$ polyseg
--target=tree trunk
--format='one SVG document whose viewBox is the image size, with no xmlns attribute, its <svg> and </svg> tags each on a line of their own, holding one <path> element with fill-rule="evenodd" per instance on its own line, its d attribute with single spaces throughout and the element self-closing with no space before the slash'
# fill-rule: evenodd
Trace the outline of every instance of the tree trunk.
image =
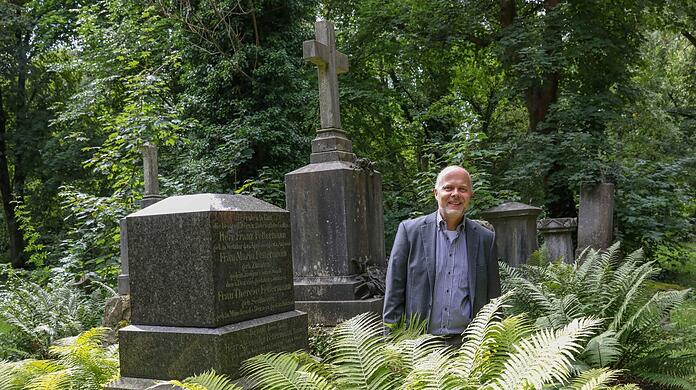
<svg viewBox="0 0 696 390">
<path fill-rule="evenodd" d="M 7 155 L 7 114 L 4 108 L 2 89 L 0 86 L 0 191 L 9 240 L 8 247 L 9 251 L 8 255 L 12 265 L 16 268 L 22 268 L 26 265 L 26 261 L 24 253 L 25 245 L 24 237 L 17 220 L 14 201 L 15 200 L 11 184 L 9 166 Z"/>
<path fill-rule="evenodd" d="M 529 131 L 533 132 L 538 131 L 544 133 L 551 133 L 557 130 L 556 128 L 547 124 L 538 129 L 539 124 L 545 120 L 549 112 L 551 105 L 557 101 L 560 76 L 557 71 L 552 73 L 547 74 L 544 80 L 538 81 L 526 90 L 525 95 L 525 101 L 528 114 L 528 119 Z"/>
</svg>

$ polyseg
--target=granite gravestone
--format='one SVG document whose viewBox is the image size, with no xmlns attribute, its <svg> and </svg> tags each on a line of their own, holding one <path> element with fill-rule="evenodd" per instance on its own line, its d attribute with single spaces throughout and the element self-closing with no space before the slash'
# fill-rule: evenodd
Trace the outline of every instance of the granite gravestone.
<svg viewBox="0 0 696 390">
<path fill-rule="evenodd" d="M 596 249 L 606 249 L 612 244 L 613 230 L 614 194 L 614 183 L 602 183 L 595 186 L 582 186 L 580 193 L 580 201 L 578 217 L 578 240 L 577 255 L 588 247 Z"/>
<path fill-rule="evenodd" d="M 126 217 L 132 310 L 132 324 L 119 331 L 121 379 L 107 389 L 130 389 L 153 380 L 179 379 L 213 369 L 234 378 L 239 377 L 238 369 L 243 360 L 261 353 L 272 351 L 293 351 L 307 347 L 307 314 L 295 310 L 292 279 L 292 266 L 289 215 L 287 211 L 251 197 L 240 195 L 199 194 L 195 195 L 170 197 Z"/>
<path fill-rule="evenodd" d="M 303 42 L 304 58 L 318 66 L 321 128 L 312 143 L 310 164 L 287 174 L 285 178 L 287 207 L 290 212 L 293 246 L 295 296 L 298 309 L 308 312 L 310 322 L 332 325 L 361 313 L 371 311 L 381 314 L 382 298 L 359 300 L 356 290 L 359 286 L 359 264 L 385 265 L 381 175 L 368 164 L 361 164 L 352 151 L 352 144 L 341 127 L 338 94 L 337 74 L 348 71 L 348 58 L 336 50 L 334 28 L 329 21 L 316 22 L 316 39 Z"/>
<path fill-rule="evenodd" d="M 555 261 L 561 259 L 566 263 L 574 263 L 574 257 L 573 234 L 577 227 L 577 218 L 550 218 L 540 220 L 537 226 L 538 230 L 542 235 L 547 249 L 549 261 Z"/>
<path fill-rule="evenodd" d="M 496 235 L 496 241 L 497 255 L 512 266 L 518 266 L 525 263 L 530 255 L 538 248 L 536 225 L 536 218 L 541 212 L 540 208 L 517 202 L 508 202 L 482 212 L 482 217 L 493 225 Z"/>
</svg>

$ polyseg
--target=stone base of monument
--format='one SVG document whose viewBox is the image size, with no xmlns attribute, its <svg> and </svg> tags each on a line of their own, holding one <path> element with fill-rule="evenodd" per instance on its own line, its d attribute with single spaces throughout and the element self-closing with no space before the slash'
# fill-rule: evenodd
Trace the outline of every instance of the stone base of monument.
<svg viewBox="0 0 696 390">
<path fill-rule="evenodd" d="M 371 298 L 373 299 L 361 300 L 325 301 L 295 301 L 297 309 L 308 313 L 308 320 L 310 324 L 318 324 L 332 326 L 358 315 L 367 312 L 372 312 L 381 315 L 383 308 L 383 298 Z"/>
<path fill-rule="evenodd" d="M 165 326 L 131 325 L 120 330 L 120 370 L 122 378 L 106 386 L 107 390 L 121 390 L 144 389 L 159 382 L 171 379 L 181 379 L 213 369 L 218 373 L 226 375 L 231 378 L 240 378 L 239 369 L 243 361 L 251 357 L 271 351 L 285 351 L 290 352 L 307 348 L 307 315 L 296 310 L 214 328 L 172 327 Z M 160 378 L 164 372 L 168 378 Z"/>
<path fill-rule="evenodd" d="M 294 277 L 294 292 L 296 308 L 307 313 L 309 323 L 332 326 L 362 313 L 371 312 L 381 314 L 383 309 L 383 298 L 375 298 L 362 300 L 356 299 L 356 291 L 359 285 L 363 283 L 354 276 L 328 276 L 324 277 Z"/>
</svg>

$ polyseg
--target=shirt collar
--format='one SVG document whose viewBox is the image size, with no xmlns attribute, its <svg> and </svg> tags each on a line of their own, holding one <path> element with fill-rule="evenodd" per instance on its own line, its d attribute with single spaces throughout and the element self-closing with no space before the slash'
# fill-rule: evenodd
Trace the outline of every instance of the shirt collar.
<svg viewBox="0 0 696 390">
<path fill-rule="evenodd" d="M 447 229 L 443 229 L 443 225 L 445 225 L 446 224 L 439 211 L 436 212 L 437 216 L 437 229 L 441 231 L 445 230 Z M 460 232 L 465 231 L 465 222 L 466 218 L 465 216 L 455 230 L 456 231 Z"/>
</svg>

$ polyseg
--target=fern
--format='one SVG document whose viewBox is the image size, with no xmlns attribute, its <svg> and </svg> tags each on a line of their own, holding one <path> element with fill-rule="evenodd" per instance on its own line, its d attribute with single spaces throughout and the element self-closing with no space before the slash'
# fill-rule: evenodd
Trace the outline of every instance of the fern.
<svg viewBox="0 0 696 390">
<path fill-rule="evenodd" d="M 334 342 L 328 353 L 328 360 L 336 366 L 335 374 L 339 383 L 349 383 L 361 389 L 392 389 L 395 384 L 395 377 L 386 364 L 383 351 L 381 319 L 374 313 L 363 313 L 338 325 L 334 331 Z"/>
<path fill-rule="evenodd" d="M 236 385 L 227 377 L 223 375 L 219 375 L 213 370 L 187 378 L 183 381 L 170 381 L 169 383 L 187 390 L 241 390 L 242 388 Z"/>
<path fill-rule="evenodd" d="M 242 374 L 247 375 L 252 382 L 265 389 L 276 389 L 280 390 L 287 389 L 298 389 L 302 388 L 300 384 L 300 375 L 298 371 L 300 366 L 296 357 L 289 354 L 262 354 L 247 360 L 242 366 L 241 370 Z"/>
<path fill-rule="evenodd" d="M 529 385 L 535 388 L 541 388 L 545 383 L 566 381 L 570 376 L 570 369 L 572 356 L 581 350 L 580 342 L 589 337 L 599 325 L 600 321 L 593 319 L 576 319 L 562 329 L 555 331 L 543 330 L 521 341 L 515 348 L 515 352 L 506 363 L 500 378 L 492 383 L 493 388 L 500 389 L 508 389 L 522 387 Z"/>
<path fill-rule="evenodd" d="M 587 344 L 581 358 L 590 365 L 596 367 L 605 367 L 617 361 L 623 353 L 621 345 L 615 332 L 609 330 L 592 338 Z"/>
<path fill-rule="evenodd" d="M 605 387 L 610 383 L 616 380 L 620 372 L 613 370 L 609 370 L 605 368 L 601 368 L 597 369 L 589 370 L 580 375 L 572 381 L 570 388 L 574 390 L 590 390 Z"/>
<path fill-rule="evenodd" d="M 86 390 L 92 389 L 99 390 L 108 382 L 116 377 L 118 369 L 118 363 L 114 351 L 101 345 L 106 332 L 105 328 L 95 328 L 76 337 L 59 340 L 56 346 L 51 347 L 50 353 L 57 358 L 50 360 L 26 360 L 15 363 L 15 367 L 12 373 L 12 382 L 16 389 L 37 390 L 71 390 L 75 389 Z"/>
<path fill-rule="evenodd" d="M 685 382 L 694 385 L 694 369 L 675 371 L 665 362 L 679 366 L 678 360 L 689 361 L 696 352 L 696 335 L 681 344 L 686 351 L 677 358 L 676 351 L 669 341 L 675 337 L 674 332 L 664 326 L 672 310 L 683 303 L 690 290 L 649 293 L 646 282 L 659 272 L 652 262 L 643 262 L 643 252 L 638 250 L 621 259 L 618 242 L 605 251 L 586 250 L 575 265 L 557 263 L 541 266 L 526 265 L 515 271 L 500 273 L 504 279 L 503 286 L 515 286 L 516 292 L 510 312 L 514 314 L 529 310 L 537 316 L 537 325 L 555 330 L 581 316 L 591 316 L 604 319 L 601 328 L 602 334 L 594 338 L 588 343 L 578 361 L 573 363 L 575 367 L 607 367 L 627 369 L 626 376 L 638 377 L 645 381 L 684 388 Z"/>
<path fill-rule="evenodd" d="M 16 368 L 14 363 L 4 361 L 0 360 L 0 389 L 7 390 L 15 390 L 19 388 L 15 384 L 15 376 Z"/>
</svg>

